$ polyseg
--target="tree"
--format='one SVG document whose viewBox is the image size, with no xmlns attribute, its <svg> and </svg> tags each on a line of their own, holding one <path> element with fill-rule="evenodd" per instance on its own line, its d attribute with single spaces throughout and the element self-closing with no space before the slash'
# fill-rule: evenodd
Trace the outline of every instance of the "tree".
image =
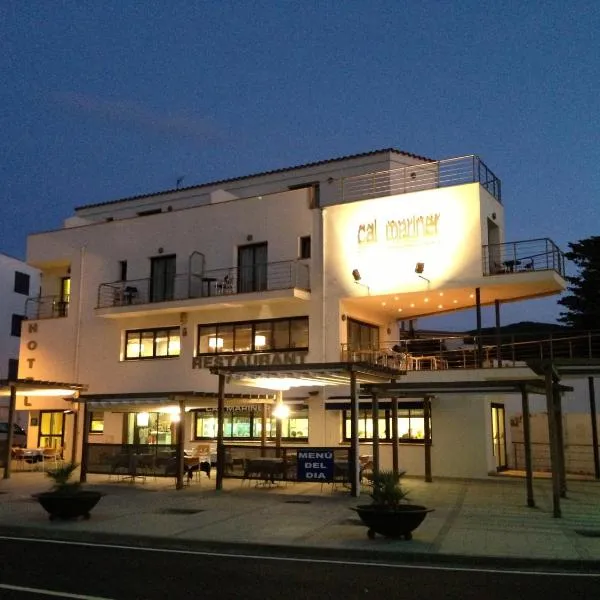
<svg viewBox="0 0 600 600">
<path fill-rule="evenodd" d="M 568 260 L 573 261 L 579 270 L 579 276 L 565 276 L 568 283 L 567 295 L 558 300 L 558 303 L 566 308 L 566 312 L 561 312 L 558 320 L 566 325 L 575 329 L 586 330 L 600 330 L 600 236 L 593 236 L 573 243 L 568 244 L 570 251 L 566 252 L 565 256 Z"/>
</svg>

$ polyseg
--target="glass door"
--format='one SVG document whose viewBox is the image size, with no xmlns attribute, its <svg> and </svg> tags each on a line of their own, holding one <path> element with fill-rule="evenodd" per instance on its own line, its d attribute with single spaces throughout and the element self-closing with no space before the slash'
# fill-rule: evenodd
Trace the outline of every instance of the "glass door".
<svg viewBox="0 0 600 600">
<path fill-rule="evenodd" d="M 42 411 L 40 414 L 40 424 L 38 442 L 38 446 L 44 448 L 63 448 L 64 442 L 64 418 L 65 416 L 63 411 Z"/>
<path fill-rule="evenodd" d="M 504 405 L 500 404 L 491 404 L 492 428 L 492 433 L 493 453 L 495 458 L 496 468 L 497 471 L 505 470 L 507 466 L 506 437 L 505 436 L 505 410 Z"/>
<path fill-rule="evenodd" d="M 246 293 L 266 290 L 268 286 L 267 275 L 267 243 L 263 243 L 239 247 L 238 252 L 238 293 Z"/>
<path fill-rule="evenodd" d="M 150 302 L 160 302 L 174 299 L 174 294 L 176 267 L 176 255 L 170 256 L 151 258 Z"/>
</svg>

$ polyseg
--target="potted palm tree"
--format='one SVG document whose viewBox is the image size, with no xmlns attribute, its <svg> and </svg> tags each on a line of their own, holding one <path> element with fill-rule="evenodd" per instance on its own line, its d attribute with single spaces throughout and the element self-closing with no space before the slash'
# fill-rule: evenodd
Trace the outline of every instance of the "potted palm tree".
<svg viewBox="0 0 600 600">
<path fill-rule="evenodd" d="M 33 495 L 49 514 L 50 521 L 58 518 L 67 519 L 82 517 L 89 520 L 91 510 L 98 502 L 103 494 L 98 491 L 81 489 L 81 484 L 77 481 L 71 481 L 71 477 L 79 465 L 72 462 L 46 472 L 46 474 L 54 483 L 52 490 Z"/>
<path fill-rule="evenodd" d="M 391 471 L 382 471 L 372 476 L 372 490 L 371 497 L 373 501 L 370 505 L 360 505 L 354 508 L 365 525 L 369 528 L 367 534 L 369 538 L 373 539 L 377 533 L 390 538 L 403 538 L 407 540 L 412 539 L 412 531 L 418 527 L 426 517 L 427 513 L 433 511 L 422 505 L 408 504 L 408 493 L 401 484 L 401 480 L 405 472 L 395 473 Z"/>
</svg>

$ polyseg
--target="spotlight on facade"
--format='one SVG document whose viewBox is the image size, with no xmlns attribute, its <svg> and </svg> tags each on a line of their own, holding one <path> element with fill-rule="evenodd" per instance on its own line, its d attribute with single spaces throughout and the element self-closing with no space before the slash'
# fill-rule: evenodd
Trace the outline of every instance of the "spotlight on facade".
<svg viewBox="0 0 600 600">
<path fill-rule="evenodd" d="M 352 275 L 356 283 L 357 282 L 361 280 L 361 276 L 359 271 L 358 269 L 354 269 L 352 272 Z"/>
<path fill-rule="evenodd" d="M 415 273 L 420 274 L 422 274 L 424 271 L 424 263 L 422 262 L 417 262 L 416 265 L 415 269 Z"/>
</svg>

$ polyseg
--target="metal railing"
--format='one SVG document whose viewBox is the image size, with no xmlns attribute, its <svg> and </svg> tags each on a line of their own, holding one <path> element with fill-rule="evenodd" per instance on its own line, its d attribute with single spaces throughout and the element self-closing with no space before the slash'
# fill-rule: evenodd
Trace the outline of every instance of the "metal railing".
<svg viewBox="0 0 600 600">
<path fill-rule="evenodd" d="M 67 317 L 69 313 L 70 298 L 67 296 L 40 296 L 27 299 L 25 305 L 25 317 L 29 320 L 61 318 Z"/>
<path fill-rule="evenodd" d="M 201 274 L 178 274 L 159 288 L 151 278 L 104 283 L 100 284 L 98 291 L 97 308 L 106 308 L 219 296 L 297 288 L 305 290 L 311 289 L 308 264 L 297 261 L 281 261 L 242 267 L 208 270 Z"/>
<path fill-rule="evenodd" d="M 387 342 L 376 347 L 358 347 L 346 344 L 341 344 L 341 360 L 345 362 L 365 362 L 369 364 L 391 367 L 402 371 L 474 368 L 524 367 L 529 360 L 588 358 L 600 358 L 600 331 L 578 332 L 566 331 L 542 335 L 534 333 L 503 334 L 498 337 L 492 334 L 481 335 L 481 340 L 474 336 L 419 337 Z"/>
<path fill-rule="evenodd" d="M 118 477 L 143 477 L 147 476 L 160 477 L 175 477 L 177 473 L 177 445 L 162 445 L 146 444 L 142 445 L 126 444 L 98 444 L 90 443 L 88 447 L 87 466 L 87 473 L 102 474 Z"/>
<path fill-rule="evenodd" d="M 553 241 L 547 238 L 534 239 L 500 244 L 485 245 L 482 247 L 483 259 L 483 276 L 520 272 L 526 272 L 548 270 L 554 270 L 564 277 L 565 273 L 565 258 L 563 253 Z"/>
<path fill-rule="evenodd" d="M 448 187 L 477 182 L 501 203 L 501 182 L 479 157 L 472 155 L 408 166 L 395 169 L 342 178 L 340 184 L 340 202 L 347 202 L 377 197 L 396 195 L 431 189 Z"/>
<path fill-rule="evenodd" d="M 564 444 L 565 470 L 567 473 L 594 476 L 594 453 L 592 444 Z M 551 460 L 549 443 L 539 442 L 531 442 L 532 470 L 540 472 L 551 472 Z M 524 442 L 512 442 L 513 448 L 512 458 L 513 462 L 509 467 L 519 470 L 525 470 L 526 466 L 525 457 L 525 447 Z"/>
</svg>

